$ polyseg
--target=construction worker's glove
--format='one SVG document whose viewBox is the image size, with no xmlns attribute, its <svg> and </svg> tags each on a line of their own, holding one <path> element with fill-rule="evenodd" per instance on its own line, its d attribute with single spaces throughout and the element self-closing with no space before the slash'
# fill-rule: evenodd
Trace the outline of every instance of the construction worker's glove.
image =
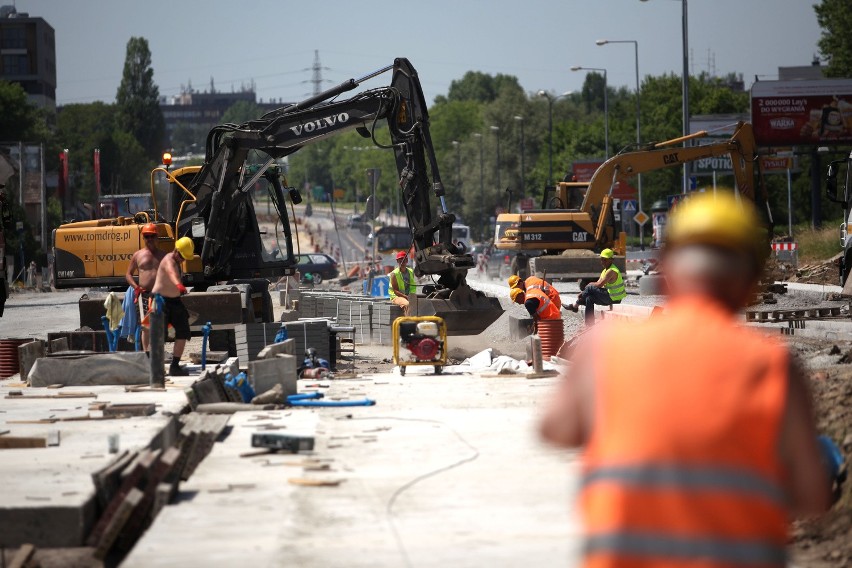
<svg viewBox="0 0 852 568">
<path fill-rule="evenodd" d="M 837 445 L 828 436 L 820 435 L 818 441 L 822 459 L 832 491 L 834 504 L 838 501 L 842 494 L 842 487 L 847 478 L 847 470 L 844 456 Z"/>
<path fill-rule="evenodd" d="M 188 291 L 186 287 L 182 284 L 179 284 L 177 287 L 178 290 L 181 295 L 184 295 L 188 293 Z"/>
<path fill-rule="evenodd" d="M 134 288 L 133 302 L 138 304 L 139 297 L 143 294 L 144 290 L 142 287 L 137 285 Z"/>
</svg>

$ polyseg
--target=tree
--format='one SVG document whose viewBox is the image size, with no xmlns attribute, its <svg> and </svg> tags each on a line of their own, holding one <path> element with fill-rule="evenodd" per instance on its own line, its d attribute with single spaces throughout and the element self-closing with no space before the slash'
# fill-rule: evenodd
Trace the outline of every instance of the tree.
<svg viewBox="0 0 852 568">
<path fill-rule="evenodd" d="M 228 108 L 222 116 L 221 121 L 224 124 L 228 123 L 241 124 L 259 118 L 263 113 L 260 108 L 256 103 L 248 101 L 238 101 Z"/>
<path fill-rule="evenodd" d="M 828 60 L 828 65 L 824 72 L 827 77 L 848 77 L 852 76 L 852 24 L 852 4 L 847 0 L 823 0 L 814 7 L 817 17 L 817 21 L 823 32 L 818 44 L 822 56 Z"/>
<path fill-rule="evenodd" d="M 157 160 L 163 147 L 164 135 L 164 120 L 160 109 L 158 88 L 153 80 L 153 70 L 151 66 L 151 55 L 146 38 L 132 37 L 128 42 L 122 80 L 118 88 L 116 99 L 118 109 L 117 124 L 120 129 L 133 135 L 140 144 L 148 158 Z"/>
<path fill-rule="evenodd" d="M 468 71 L 461 80 L 452 80 L 446 100 L 442 97 L 436 98 L 436 102 L 445 100 L 452 101 L 470 101 L 489 102 L 493 101 L 504 91 L 515 91 L 523 95 L 523 90 L 516 77 L 500 74 L 493 76 L 477 71 Z"/>
<path fill-rule="evenodd" d="M 25 90 L 18 84 L 0 80 L 0 132 L 4 141 L 43 141 L 49 137 L 49 132 L 46 125 L 45 117 L 42 111 L 27 101 Z"/>
</svg>

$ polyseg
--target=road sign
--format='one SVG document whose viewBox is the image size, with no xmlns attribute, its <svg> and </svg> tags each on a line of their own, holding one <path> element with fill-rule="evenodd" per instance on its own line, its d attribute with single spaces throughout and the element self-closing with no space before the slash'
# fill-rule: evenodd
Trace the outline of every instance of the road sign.
<svg viewBox="0 0 852 568">
<path fill-rule="evenodd" d="M 642 227 L 649 219 L 649 217 L 645 212 L 641 211 L 640 211 L 634 215 L 633 220 Z"/>
<path fill-rule="evenodd" d="M 622 210 L 626 213 L 632 213 L 638 211 L 638 202 L 635 200 L 622 200 Z"/>
</svg>

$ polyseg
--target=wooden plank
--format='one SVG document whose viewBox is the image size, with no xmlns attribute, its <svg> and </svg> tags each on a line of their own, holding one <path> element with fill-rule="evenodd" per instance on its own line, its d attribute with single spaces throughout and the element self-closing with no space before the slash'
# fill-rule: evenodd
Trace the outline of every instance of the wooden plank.
<svg viewBox="0 0 852 568">
<path fill-rule="evenodd" d="M 46 438 L 40 437 L 29 437 L 9 436 L 0 436 L 0 449 L 10 449 L 33 448 L 43 448 L 47 447 L 47 443 Z"/>
<path fill-rule="evenodd" d="M 148 416 L 153 415 L 156 411 L 156 405 L 153 403 L 140 403 L 136 404 L 111 404 L 104 408 L 103 411 L 104 416 Z"/>
<path fill-rule="evenodd" d="M 34 545 L 30 544 L 23 544 L 8 565 L 8 568 L 25 568 L 31 565 L 36 549 Z"/>
</svg>

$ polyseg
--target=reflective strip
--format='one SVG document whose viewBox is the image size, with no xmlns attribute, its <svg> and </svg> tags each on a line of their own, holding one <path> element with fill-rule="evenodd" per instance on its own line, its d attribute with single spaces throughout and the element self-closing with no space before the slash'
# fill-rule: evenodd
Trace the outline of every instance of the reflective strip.
<svg viewBox="0 0 852 568">
<path fill-rule="evenodd" d="M 675 537 L 669 535 L 628 532 L 589 535 L 585 540 L 583 549 L 585 554 L 606 553 L 626 555 L 651 556 L 695 560 L 706 560 L 729 564 L 756 564 L 786 566 L 787 557 L 785 547 L 767 542 Z"/>
<path fill-rule="evenodd" d="M 620 271 L 614 264 L 608 268 L 604 269 L 601 274 L 601 279 L 603 279 L 607 271 L 613 270 L 618 274 L 615 282 L 610 284 L 606 284 L 606 288 L 610 296 L 611 300 L 616 301 L 620 300 L 626 297 L 626 293 L 623 279 Z"/>
<path fill-rule="evenodd" d="M 546 294 L 550 295 L 550 287 L 546 285 L 534 284 L 527 287 L 528 290 L 535 289 L 536 289 L 540 290 Z"/>
<path fill-rule="evenodd" d="M 766 498 L 780 506 L 786 506 L 787 503 L 783 491 L 775 484 L 758 475 L 740 470 L 717 468 L 686 468 L 675 466 L 643 466 L 639 467 L 623 466 L 599 467 L 583 475 L 581 484 L 584 488 L 591 484 L 604 481 L 613 481 L 646 487 L 664 487 L 692 489 L 723 490 L 758 495 Z"/>
<path fill-rule="evenodd" d="M 551 302 L 550 301 L 546 296 L 539 296 L 539 299 L 540 303 L 539 307 L 536 311 L 536 314 L 539 315 L 549 306 Z"/>
</svg>

